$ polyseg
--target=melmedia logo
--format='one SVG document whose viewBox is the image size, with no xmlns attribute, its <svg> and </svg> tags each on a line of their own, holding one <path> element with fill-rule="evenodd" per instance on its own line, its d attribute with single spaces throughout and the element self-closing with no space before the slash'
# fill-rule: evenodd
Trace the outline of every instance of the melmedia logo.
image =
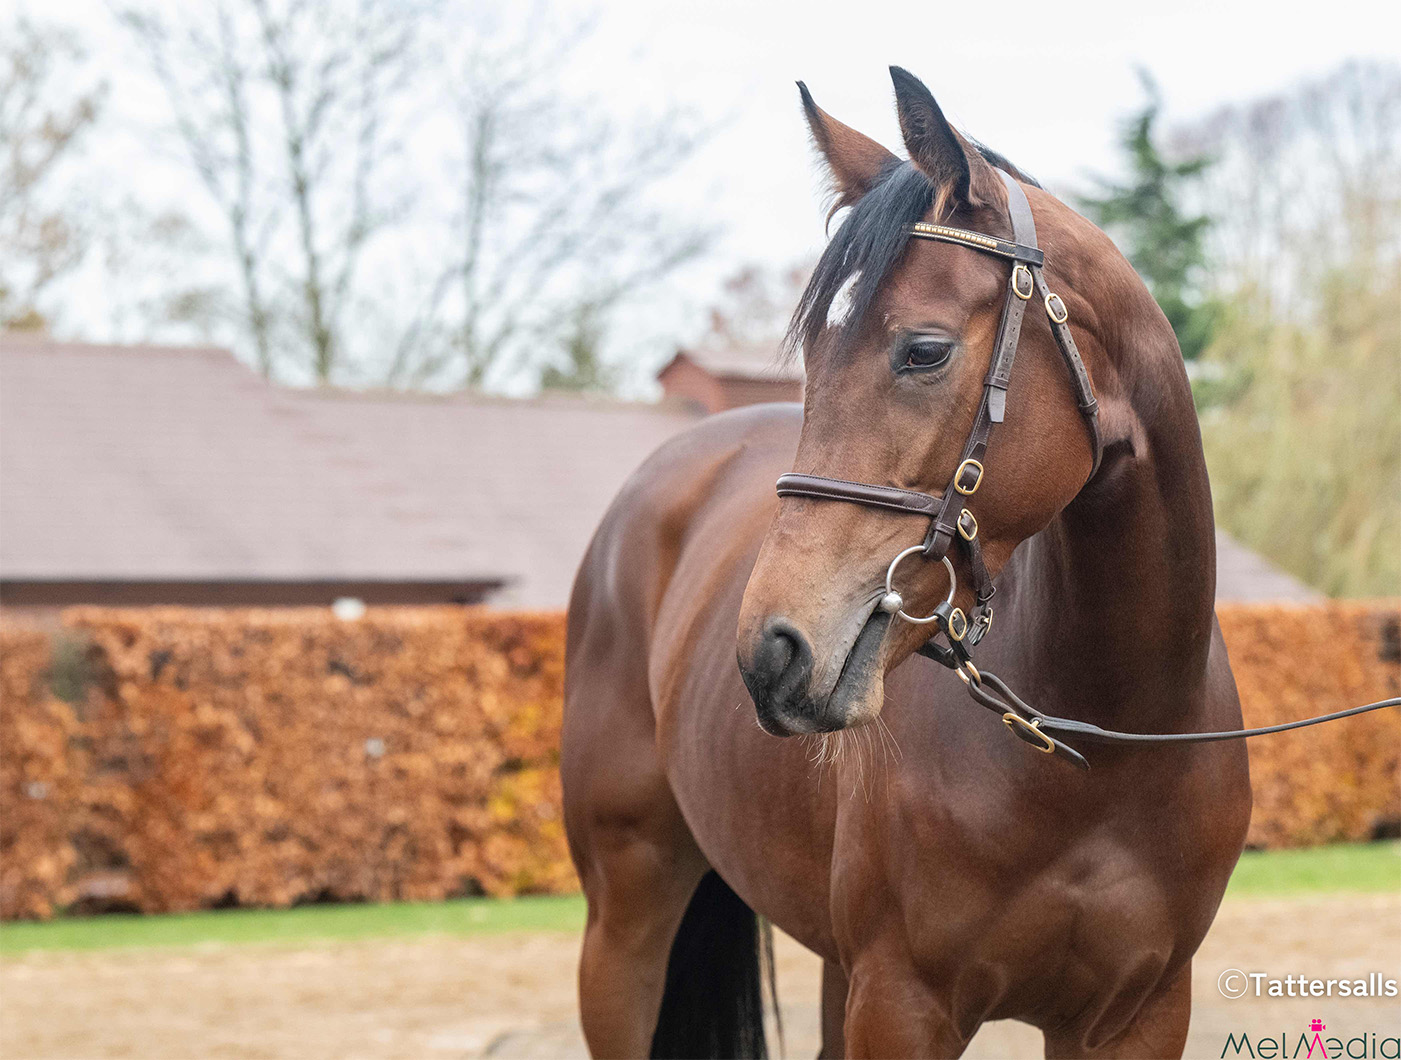
<svg viewBox="0 0 1401 1060">
<path fill-rule="evenodd" d="M 1327 1027 L 1322 1019 L 1316 1018 L 1310 1021 L 1308 1029 L 1291 1036 L 1287 1031 L 1276 1036 L 1253 1037 L 1247 1032 L 1229 1035 L 1220 1055 L 1223 1059 L 1228 1056 L 1246 1056 L 1260 1060 L 1392 1060 L 1401 1059 L 1401 1036 L 1384 1037 L 1372 1032 L 1345 1038 L 1324 1035 Z"/>
</svg>

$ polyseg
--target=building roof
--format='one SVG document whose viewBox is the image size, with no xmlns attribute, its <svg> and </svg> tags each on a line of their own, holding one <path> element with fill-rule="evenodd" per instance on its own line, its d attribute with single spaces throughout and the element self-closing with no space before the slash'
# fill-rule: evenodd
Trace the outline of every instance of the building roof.
<svg viewBox="0 0 1401 1060">
<path fill-rule="evenodd" d="M 507 591 L 493 602 L 540 607 L 564 607 L 583 553 L 607 507 L 630 474 L 665 440 L 696 422 L 696 417 L 673 407 L 556 395 L 527 400 L 479 396 L 434 397 L 297 390 L 286 399 L 332 439 L 343 460 L 356 466 L 358 482 L 377 495 L 413 498 L 413 519 L 421 521 L 435 554 L 471 556 L 471 567 L 509 578 Z"/>
<path fill-rule="evenodd" d="M 686 358 L 720 379 L 759 380 L 794 382 L 804 379 L 803 365 L 798 358 L 784 357 L 777 346 L 770 344 L 736 344 L 718 348 L 680 349 L 673 359 Z M 666 372 L 670 363 L 659 371 L 659 376 Z"/>
<path fill-rule="evenodd" d="M 661 443 L 696 421 L 679 407 L 559 395 L 523 400 L 474 395 L 437 396 L 275 388 L 219 349 L 64 344 L 0 335 L 0 575 L 9 580 L 507 582 L 496 602 L 527 607 L 563 607 L 580 558 L 605 508 L 630 473 Z M 1224 535 L 1218 535 L 1218 601 L 1308 601 L 1320 595 Z"/>
<path fill-rule="evenodd" d="M 563 396 L 524 401 L 478 396 L 441 397 L 280 389 L 271 386 L 218 349 L 85 346 L 0 336 L 0 573 L 10 580 L 508 580 L 504 602 L 525 606 L 561 606 L 591 532 L 624 479 L 657 445 L 695 420 L 676 408 Z"/>
</svg>

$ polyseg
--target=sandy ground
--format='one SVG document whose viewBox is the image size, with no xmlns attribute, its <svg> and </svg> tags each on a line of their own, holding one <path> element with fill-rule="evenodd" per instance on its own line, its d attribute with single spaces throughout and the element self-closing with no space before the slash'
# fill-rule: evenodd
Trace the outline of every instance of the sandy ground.
<svg viewBox="0 0 1401 1060">
<path fill-rule="evenodd" d="M 578 939 L 555 933 L 466 939 L 439 938 L 287 947 L 273 944 L 30 955 L 6 959 L 0 970 L 0 1052 L 5 1058 L 194 1057 L 341 1058 L 572 1057 L 585 1055 L 575 1012 L 573 979 Z M 1344 898 L 1234 901 L 1225 906 L 1195 963 L 1195 1010 L 1188 1056 L 1220 1058 L 1227 1034 L 1248 1031 L 1254 1036 L 1297 1034 L 1315 1017 L 1326 1020 L 1329 1035 L 1401 1035 L 1401 1003 L 1393 1000 L 1327 999 L 1222 999 L 1215 983 L 1225 969 L 1350 978 L 1376 971 L 1401 980 L 1401 894 Z M 781 938 L 777 961 L 789 1056 L 813 1056 L 817 1050 L 819 962 L 793 942 Z M 985 1026 L 966 1055 L 979 1058 L 1041 1056 L 1040 1033 L 1018 1023 Z"/>
</svg>

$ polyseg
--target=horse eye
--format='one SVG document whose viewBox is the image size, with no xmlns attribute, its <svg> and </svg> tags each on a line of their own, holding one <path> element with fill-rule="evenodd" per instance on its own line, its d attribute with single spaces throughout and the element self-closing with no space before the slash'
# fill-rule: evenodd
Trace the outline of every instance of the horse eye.
<svg viewBox="0 0 1401 1060">
<path fill-rule="evenodd" d="M 917 336 L 911 340 L 906 349 L 906 355 L 903 367 L 911 369 L 932 369 L 942 366 L 950 357 L 956 345 L 952 340 L 926 336 Z"/>
</svg>

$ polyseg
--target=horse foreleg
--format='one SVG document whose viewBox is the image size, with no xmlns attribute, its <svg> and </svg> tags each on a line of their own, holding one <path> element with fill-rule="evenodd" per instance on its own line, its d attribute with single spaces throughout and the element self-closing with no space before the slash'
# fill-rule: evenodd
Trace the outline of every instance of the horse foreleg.
<svg viewBox="0 0 1401 1060">
<path fill-rule="evenodd" d="M 664 992 L 670 947 L 689 901 L 707 867 L 675 801 L 656 748 L 653 711 L 649 694 L 644 633 L 626 620 L 635 610 L 607 597 L 591 595 L 586 562 L 571 607 L 561 768 L 566 826 L 571 851 L 589 907 L 579 969 L 580 1018 L 590 1051 L 596 1057 L 641 1057 L 649 1055 Z"/>
<path fill-rule="evenodd" d="M 818 1060 L 836 1060 L 845 1056 L 844 1022 L 848 992 L 848 981 L 840 964 L 825 960 L 821 980 L 821 1046 Z"/>
<path fill-rule="evenodd" d="M 693 892 L 707 867 L 688 830 L 663 775 L 641 740 L 620 748 L 616 729 L 612 744 L 598 750 L 586 783 L 577 785 L 589 794 L 570 806 L 575 818 L 570 831 L 588 904 L 588 913 L 579 971 L 581 1022 L 591 1052 L 594 1057 L 643 1057 L 649 1054 L 663 995 L 670 948 Z"/>
<path fill-rule="evenodd" d="M 702 862 L 661 870 L 666 854 L 641 842 L 622 855 L 610 871 L 608 881 L 590 891 L 588 919 L 581 955 L 579 981 L 582 1028 L 593 1057 L 646 1057 L 649 1053 L 664 990 L 670 947 L 697 881 L 706 869 Z"/>
<path fill-rule="evenodd" d="M 1045 1056 L 1050 1060 L 1075 1057 L 1098 1060 L 1180 1058 L 1184 1051 L 1189 1027 L 1191 1007 L 1191 965 L 1190 960 L 1172 980 L 1149 997 L 1123 1028 L 1101 1041 L 1095 1032 L 1095 1027 L 1072 1026 L 1045 1033 Z"/>
<path fill-rule="evenodd" d="M 955 1058 L 961 1056 L 968 1042 L 955 1027 L 940 999 L 919 975 L 901 949 L 893 946 L 862 953 L 852 967 L 844 1028 L 846 1057 L 906 1057 Z"/>
</svg>

